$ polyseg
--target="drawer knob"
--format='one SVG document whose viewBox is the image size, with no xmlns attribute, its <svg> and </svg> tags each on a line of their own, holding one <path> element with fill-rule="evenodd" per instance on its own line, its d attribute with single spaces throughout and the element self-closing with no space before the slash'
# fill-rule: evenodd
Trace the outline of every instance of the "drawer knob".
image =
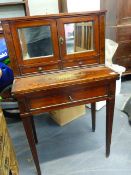
<svg viewBox="0 0 131 175">
<path fill-rule="evenodd" d="M 70 95 L 69 97 L 70 101 L 73 101 L 73 99 Z"/>
<path fill-rule="evenodd" d="M 82 65 L 84 63 L 81 61 L 80 60 L 79 65 Z"/>
<path fill-rule="evenodd" d="M 38 67 L 38 71 L 40 72 L 44 69 L 42 67 Z"/>
<path fill-rule="evenodd" d="M 83 62 L 81 61 L 77 63 L 80 65 L 78 66 L 82 66 L 83 64 Z"/>
</svg>

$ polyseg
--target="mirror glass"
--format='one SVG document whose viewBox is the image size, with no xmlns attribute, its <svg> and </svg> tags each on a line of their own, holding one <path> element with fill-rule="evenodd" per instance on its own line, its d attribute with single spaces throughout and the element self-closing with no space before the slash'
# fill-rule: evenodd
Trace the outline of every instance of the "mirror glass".
<svg viewBox="0 0 131 175">
<path fill-rule="evenodd" d="M 67 54 L 72 54 L 78 52 L 78 53 L 81 52 L 85 52 L 90 51 L 94 49 L 94 45 L 92 44 L 94 44 L 93 40 L 94 42 L 93 33 L 94 33 L 93 28 L 93 22 L 91 21 L 89 22 L 72 23 L 69 23 L 64 25 L 65 31 L 66 46 L 66 50 Z"/>
<path fill-rule="evenodd" d="M 32 59 L 37 57 L 37 58 L 53 56 L 53 48 L 51 36 L 51 31 L 50 26 L 36 26 L 34 27 L 19 28 L 18 30 L 18 33 L 20 41 L 21 48 L 23 57 L 23 60 L 27 60 Z"/>
</svg>

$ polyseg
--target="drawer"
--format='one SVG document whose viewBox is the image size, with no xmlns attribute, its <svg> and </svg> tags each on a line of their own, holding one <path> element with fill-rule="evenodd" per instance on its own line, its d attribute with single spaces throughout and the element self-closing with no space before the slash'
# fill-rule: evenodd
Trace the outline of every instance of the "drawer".
<svg viewBox="0 0 131 175">
<path fill-rule="evenodd" d="M 67 90 L 63 89 L 59 89 L 55 90 L 48 90 L 48 92 L 44 91 L 31 94 L 33 95 L 28 96 L 29 103 L 28 104 L 30 105 L 30 109 L 34 109 L 44 107 L 51 106 L 59 104 L 66 103 L 69 101 L 68 92 Z"/>
<path fill-rule="evenodd" d="M 79 88 L 74 90 L 71 94 L 70 96 L 72 101 L 86 100 L 87 99 L 94 98 L 98 97 L 105 96 L 108 94 L 106 86 L 104 87 L 105 86 L 102 86 L 98 87 L 87 87 L 89 88 L 83 87 L 85 88 L 79 89 Z"/>
<path fill-rule="evenodd" d="M 91 58 L 83 59 L 76 60 L 74 61 L 75 60 L 69 61 L 67 61 L 63 62 L 63 67 L 65 68 L 68 67 L 66 68 L 75 67 L 81 67 L 89 65 L 94 65 L 100 63 L 98 61 L 98 57 L 89 57 Z"/>
<path fill-rule="evenodd" d="M 33 110 L 41 108 L 55 106 L 59 105 L 72 103 L 81 101 L 85 101 L 89 99 L 102 96 L 106 96 L 108 93 L 106 86 L 102 85 L 101 86 L 89 87 L 86 85 L 82 85 L 82 87 L 79 86 L 81 86 L 80 84 L 77 88 L 76 86 L 62 88 L 58 89 L 58 88 L 53 90 L 43 91 L 38 92 L 34 93 L 31 94 L 27 96 L 29 107 L 32 111 Z"/>
<path fill-rule="evenodd" d="M 21 66 L 20 68 L 21 74 L 36 73 L 44 72 L 48 71 L 52 70 L 50 71 L 59 70 L 60 68 L 61 67 L 57 64 L 52 64 L 50 65 L 37 65 L 33 66 L 35 65 L 31 66 Z"/>
</svg>

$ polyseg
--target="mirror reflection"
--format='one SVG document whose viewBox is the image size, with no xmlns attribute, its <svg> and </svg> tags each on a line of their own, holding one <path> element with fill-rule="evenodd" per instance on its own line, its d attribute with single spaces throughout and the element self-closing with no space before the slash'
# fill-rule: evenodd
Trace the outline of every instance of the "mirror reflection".
<svg viewBox="0 0 131 175">
<path fill-rule="evenodd" d="M 45 57 L 53 56 L 53 49 L 51 37 L 51 33 L 50 26 L 35 26 L 37 27 L 32 27 L 22 28 L 18 29 L 18 32 L 20 40 L 21 47 L 23 56 L 23 60 L 26 60 L 38 57 L 38 58 L 43 57 L 47 58 Z"/>
<path fill-rule="evenodd" d="M 93 23 L 91 20 L 90 22 L 86 22 L 74 23 L 65 24 L 65 32 L 66 44 L 66 48 L 67 54 L 71 54 L 75 52 L 85 52 L 90 51 L 94 49 L 93 42 L 94 38 L 93 40 Z"/>
</svg>

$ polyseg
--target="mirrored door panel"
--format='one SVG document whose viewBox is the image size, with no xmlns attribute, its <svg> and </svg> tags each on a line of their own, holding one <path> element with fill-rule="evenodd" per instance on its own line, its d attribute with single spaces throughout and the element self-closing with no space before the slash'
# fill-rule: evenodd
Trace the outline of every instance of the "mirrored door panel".
<svg viewBox="0 0 131 175">
<path fill-rule="evenodd" d="M 12 30 L 13 36 L 15 41 L 14 43 L 17 59 L 18 57 L 18 61 L 21 66 L 26 65 L 32 65 L 36 66 L 41 63 L 43 64 L 47 64 L 51 63 L 52 64 L 56 63 L 60 60 L 59 51 L 59 47 L 57 31 L 57 25 L 55 20 L 50 19 L 44 20 L 41 18 L 40 18 L 33 20 L 30 16 L 31 20 L 27 20 L 25 19 L 21 21 L 23 22 L 16 21 L 15 25 L 13 25 Z"/>
<path fill-rule="evenodd" d="M 94 50 L 94 28 L 92 20 L 91 22 L 84 22 L 74 23 L 64 24 L 65 33 L 66 49 L 67 54 L 79 53 L 83 52 L 87 52 L 93 50 Z"/>
<path fill-rule="evenodd" d="M 32 58 L 38 59 L 42 57 L 46 58 L 45 59 L 54 55 L 52 39 L 51 33 L 51 29 L 49 25 L 45 26 L 36 26 L 23 28 L 19 28 L 18 31 L 20 44 L 22 52 L 23 60 L 27 60 L 34 59 Z"/>
<path fill-rule="evenodd" d="M 84 59 L 83 58 L 87 59 L 88 57 L 95 56 L 99 55 L 99 32 L 98 17 L 96 16 L 82 16 L 81 18 L 77 17 L 67 18 L 63 18 L 59 20 L 59 28 L 62 30 L 59 30 L 59 39 L 61 51 L 62 58 L 63 60 L 67 59 L 71 60 L 71 59 L 75 60 L 80 58 Z M 97 58 L 93 58 L 97 60 L 95 61 L 98 62 L 98 60 Z M 93 63 L 95 62 L 93 59 Z"/>
</svg>

